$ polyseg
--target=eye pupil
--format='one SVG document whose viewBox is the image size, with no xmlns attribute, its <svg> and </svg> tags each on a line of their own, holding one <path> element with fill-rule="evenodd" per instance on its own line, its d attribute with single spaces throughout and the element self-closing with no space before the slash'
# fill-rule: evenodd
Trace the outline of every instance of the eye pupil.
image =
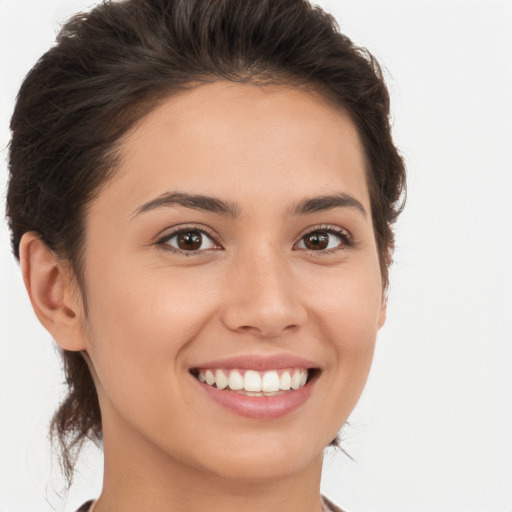
<svg viewBox="0 0 512 512">
<path fill-rule="evenodd" d="M 182 233 L 178 235 L 177 239 L 177 243 L 180 249 L 185 250 L 197 250 L 201 247 L 202 241 L 202 236 L 199 232 L 195 231 L 188 231 Z"/>
<path fill-rule="evenodd" d="M 329 237 L 327 233 L 323 232 L 316 232 L 312 233 L 305 237 L 305 245 L 308 249 L 313 250 L 317 250 L 324 249 L 328 246 L 329 242 Z"/>
</svg>

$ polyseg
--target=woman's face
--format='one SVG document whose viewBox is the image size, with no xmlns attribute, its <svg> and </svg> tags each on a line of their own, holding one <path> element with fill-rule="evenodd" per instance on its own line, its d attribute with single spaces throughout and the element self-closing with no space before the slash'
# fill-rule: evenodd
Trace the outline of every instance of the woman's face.
<svg viewBox="0 0 512 512">
<path fill-rule="evenodd" d="M 370 367 L 377 332 L 384 320 L 385 308 L 361 143 L 350 119 L 314 95 L 291 88 L 217 83 L 202 86 L 166 100 L 122 140 L 119 172 L 94 199 L 87 215 L 85 250 L 85 290 L 88 306 L 85 324 L 80 336 L 93 364 L 102 409 L 106 456 L 129 445 L 133 455 L 199 470 L 229 478 L 262 479 L 291 475 L 319 462 L 324 447 L 336 436 L 361 394 Z"/>
</svg>

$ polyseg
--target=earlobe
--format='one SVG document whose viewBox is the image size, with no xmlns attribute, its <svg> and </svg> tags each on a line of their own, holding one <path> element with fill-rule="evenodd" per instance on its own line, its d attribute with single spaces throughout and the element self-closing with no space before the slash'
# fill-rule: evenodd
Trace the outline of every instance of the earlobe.
<svg viewBox="0 0 512 512">
<path fill-rule="evenodd" d="M 70 270 L 46 245 L 36 232 L 28 232 L 23 235 L 20 244 L 20 263 L 24 281 L 34 312 L 41 323 L 50 333 L 60 347 L 67 350 L 77 351 L 85 349 L 82 328 L 82 305 L 73 286 L 72 274 Z"/>
</svg>

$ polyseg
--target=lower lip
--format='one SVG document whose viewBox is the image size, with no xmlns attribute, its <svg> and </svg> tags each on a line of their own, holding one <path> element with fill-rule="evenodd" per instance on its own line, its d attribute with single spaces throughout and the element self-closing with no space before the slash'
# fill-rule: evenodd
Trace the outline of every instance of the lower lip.
<svg viewBox="0 0 512 512">
<path fill-rule="evenodd" d="M 194 377 L 192 377 L 204 392 L 214 401 L 223 407 L 238 415 L 250 418 L 259 419 L 272 419 L 279 418 L 291 413 L 305 403 L 309 396 L 316 378 L 306 383 L 305 387 L 274 396 L 265 396 L 257 397 L 244 395 L 227 389 L 221 390 L 215 387 L 202 383 Z"/>
</svg>

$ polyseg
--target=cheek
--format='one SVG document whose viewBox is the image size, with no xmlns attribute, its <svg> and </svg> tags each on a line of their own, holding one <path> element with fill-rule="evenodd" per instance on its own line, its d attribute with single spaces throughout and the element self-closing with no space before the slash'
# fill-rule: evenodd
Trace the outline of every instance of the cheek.
<svg viewBox="0 0 512 512">
<path fill-rule="evenodd" d="M 382 289 L 378 265 L 363 265 L 356 267 L 355 265 L 351 268 L 340 268 L 325 278 L 315 293 L 310 293 L 310 310 L 315 316 L 312 323 L 320 330 L 319 336 L 331 354 L 327 369 L 332 375 L 340 394 L 345 396 L 344 400 L 350 407 L 355 404 L 365 384 L 372 361 L 382 307 Z"/>
<path fill-rule="evenodd" d="M 90 326 L 89 350 L 99 382 L 99 392 L 103 405 L 103 412 L 113 425 L 117 424 L 113 419 L 113 411 L 117 409 L 130 425 L 140 425 L 143 421 L 153 425 L 169 425 L 168 411 L 175 410 L 182 402 L 182 373 L 185 369 L 181 355 L 200 330 L 209 315 L 205 309 L 210 301 L 200 300 L 197 295 L 198 287 L 189 282 L 189 286 L 175 279 L 161 280 L 144 273 L 126 272 L 126 268 L 111 269 L 95 276 L 95 286 L 91 286 L 88 295 L 90 307 L 88 318 Z"/>
<path fill-rule="evenodd" d="M 88 317 L 91 335 L 91 356 L 99 365 L 97 372 L 109 380 L 112 373 L 130 375 L 134 378 L 138 375 L 148 383 L 157 377 L 156 367 L 166 363 L 180 368 L 182 352 L 204 327 L 214 311 L 217 300 L 213 278 L 193 270 L 187 273 L 172 272 L 169 268 L 145 268 L 126 263 L 115 266 L 89 267 L 88 300 L 90 307 Z"/>
<path fill-rule="evenodd" d="M 328 270 L 321 269 L 317 273 L 317 279 L 308 279 L 308 282 L 317 282 L 316 286 L 303 291 L 304 295 L 308 297 L 309 309 L 317 315 L 318 322 L 324 328 L 336 345 L 340 344 L 346 348 L 352 344 L 356 345 L 363 344 L 365 340 L 374 338 L 379 327 L 379 320 L 381 316 L 383 292 L 378 262 L 373 260 L 367 261 L 359 261 Z"/>
</svg>

